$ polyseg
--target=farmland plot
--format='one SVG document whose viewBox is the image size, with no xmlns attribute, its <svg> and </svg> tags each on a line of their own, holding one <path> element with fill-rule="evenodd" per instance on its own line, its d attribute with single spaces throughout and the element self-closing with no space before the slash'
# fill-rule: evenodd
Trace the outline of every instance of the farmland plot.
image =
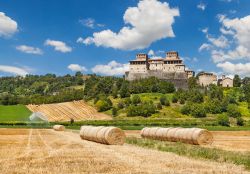
<svg viewBox="0 0 250 174">
<path fill-rule="evenodd" d="M 75 121 L 88 120 L 100 120 L 111 119 L 111 117 L 107 115 L 102 113 L 98 113 L 96 109 L 83 101 L 74 101 L 72 102 L 68 102 L 51 104 L 33 105 L 27 105 L 27 108 L 33 112 L 40 112 L 47 116 L 48 120 L 51 121 L 69 121 L 72 117 Z"/>
<path fill-rule="evenodd" d="M 81 140 L 78 134 L 70 132 L 57 132 L 52 130 L 26 129 L 0 129 L 0 153 L 1 157 L 0 162 L 0 170 L 2 174 L 13 173 L 28 173 L 32 174 L 45 173 L 108 173 L 168 173 L 200 173 L 249 173 L 240 166 L 226 163 L 218 163 L 205 160 L 196 160 L 176 155 L 172 153 L 161 152 L 142 148 L 126 144 L 122 146 L 110 146 L 87 141 Z"/>
</svg>

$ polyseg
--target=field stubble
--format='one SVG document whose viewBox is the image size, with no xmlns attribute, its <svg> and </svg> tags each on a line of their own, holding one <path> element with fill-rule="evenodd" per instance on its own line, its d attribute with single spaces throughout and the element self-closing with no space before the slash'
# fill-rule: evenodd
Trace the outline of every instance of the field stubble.
<svg viewBox="0 0 250 174">
<path fill-rule="evenodd" d="M 44 173 L 200 173 L 249 173 L 242 168 L 244 167 L 225 163 L 218 163 L 205 160 L 196 160 L 176 155 L 172 153 L 162 152 L 154 150 L 146 149 L 126 144 L 123 146 L 109 146 L 87 141 L 81 140 L 78 134 L 70 132 L 56 132 L 52 130 L 26 129 L 0 129 L 0 153 L 1 157 L 0 162 L 0 171 L 3 173 L 37 173 L 35 174 Z"/>
</svg>

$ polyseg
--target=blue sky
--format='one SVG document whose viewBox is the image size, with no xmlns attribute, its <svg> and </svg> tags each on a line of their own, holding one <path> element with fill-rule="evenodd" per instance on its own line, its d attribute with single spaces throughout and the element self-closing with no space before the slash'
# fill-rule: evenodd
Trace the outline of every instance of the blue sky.
<svg viewBox="0 0 250 174">
<path fill-rule="evenodd" d="M 95 73 L 105 75 L 122 75 L 128 67 L 128 61 L 134 59 L 136 54 L 140 52 L 150 53 L 151 57 L 165 56 L 165 51 L 176 50 L 184 60 L 187 67 L 197 72 L 202 70 L 226 75 L 238 74 L 245 76 L 250 75 L 250 0 L 244 0 L 161 0 L 111 0 L 107 1 L 101 0 L 32 0 L 18 1 L 10 0 L 8 1 L 0 1 L 0 76 L 11 75 L 39 74 L 54 73 L 58 75 L 73 74 L 80 69 L 84 73 Z"/>
</svg>

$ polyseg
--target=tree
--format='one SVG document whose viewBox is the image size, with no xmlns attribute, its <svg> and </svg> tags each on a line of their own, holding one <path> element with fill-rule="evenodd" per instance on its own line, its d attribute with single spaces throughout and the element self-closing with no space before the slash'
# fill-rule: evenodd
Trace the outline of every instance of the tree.
<svg viewBox="0 0 250 174">
<path fill-rule="evenodd" d="M 227 108 L 227 114 L 229 117 L 238 118 L 236 117 L 241 117 L 241 114 L 239 110 L 237 105 L 233 104 L 229 104 Z"/>
<path fill-rule="evenodd" d="M 224 126 L 230 126 L 230 124 L 229 117 L 226 115 L 219 115 L 217 118 L 218 124 Z"/>
<path fill-rule="evenodd" d="M 74 74 L 76 75 L 74 76 L 81 77 L 83 76 L 82 72 L 78 71 Z"/>
<path fill-rule="evenodd" d="M 201 104 L 194 104 L 191 108 L 191 114 L 192 116 L 200 118 L 201 117 L 206 117 L 206 111 L 203 105 Z"/>
<path fill-rule="evenodd" d="M 170 106 L 170 102 L 169 101 L 166 97 L 167 96 L 162 96 L 161 95 L 160 100 L 161 105 L 168 106 Z"/>
<path fill-rule="evenodd" d="M 116 107 L 113 107 L 112 110 L 112 114 L 113 116 L 117 116 L 118 110 Z"/>
<path fill-rule="evenodd" d="M 127 82 L 124 82 L 121 87 L 120 91 L 119 91 L 121 99 L 122 98 L 129 97 L 130 95 L 128 84 Z"/>
<path fill-rule="evenodd" d="M 103 100 L 99 100 L 96 104 L 97 110 L 100 112 L 106 111 L 110 109 L 111 107 L 109 103 L 107 101 Z"/>
<path fill-rule="evenodd" d="M 241 85 L 241 80 L 239 76 L 239 75 L 236 74 L 233 79 L 233 86 L 236 87 L 240 87 Z"/>
<path fill-rule="evenodd" d="M 134 105 L 136 105 L 142 102 L 141 101 L 141 100 L 139 96 L 137 95 L 133 95 L 131 100 Z"/>
<path fill-rule="evenodd" d="M 188 80 L 188 88 L 191 89 L 197 88 L 198 84 L 197 83 L 197 79 L 194 77 L 190 77 Z"/>
<path fill-rule="evenodd" d="M 173 95 L 172 100 L 173 103 L 177 103 L 178 101 L 178 99 L 176 95 Z"/>
<path fill-rule="evenodd" d="M 215 99 L 215 98 L 221 101 L 223 98 L 223 92 L 222 88 L 213 84 L 208 86 L 210 87 L 209 88 L 208 95 L 211 100 Z"/>
</svg>

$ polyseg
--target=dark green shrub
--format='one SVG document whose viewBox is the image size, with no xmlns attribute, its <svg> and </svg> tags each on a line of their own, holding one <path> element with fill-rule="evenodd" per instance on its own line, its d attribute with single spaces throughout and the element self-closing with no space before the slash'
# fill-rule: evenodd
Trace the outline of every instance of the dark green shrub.
<svg viewBox="0 0 250 174">
<path fill-rule="evenodd" d="M 118 110 L 116 107 L 113 107 L 112 110 L 112 116 L 117 116 Z"/>
<path fill-rule="evenodd" d="M 203 94 L 197 90 L 191 90 L 190 92 L 189 90 L 188 97 L 188 101 L 196 103 L 202 103 L 204 100 Z"/>
<path fill-rule="evenodd" d="M 97 109 L 99 112 L 106 111 L 110 109 L 112 107 L 108 101 L 104 100 L 99 100 L 96 104 Z"/>
<path fill-rule="evenodd" d="M 185 104 L 185 101 L 182 97 L 180 100 L 180 104 Z"/>
<path fill-rule="evenodd" d="M 126 106 L 129 106 L 132 102 L 130 98 L 129 97 L 125 99 L 124 102 Z"/>
<path fill-rule="evenodd" d="M 187 115 L 189 115 L 190 114 L 192 109 L 192 105 L 189 103 L 188 103 L 181 108 L 181 113 Z"/>
<path fill-rule="evenodd" d="M 141 101 L 141 100 L 139 96 L 137 95 L 133 95 L 131 100 L 134 105 L 136 105 L 142 102 Z"/>
<path fill-rule="evenodd" d="M 162 109 L 162 104 L 160 103 L 157 104 L 157 109 L 160 110 Z"/>
<path fill-rule="evenodd" d="M 172 99 L 172 103 L 177 103 L 178 101 L 178 99 L 176 95 L 173 95 Z"/>
<path fill-rule="evenodd" d="M 238 117 L 236 118 L 237 122 L 237 125 L 240 126 L 244 126 L 244 119 L 242 117 Z"/>
<path fill-rule="evenodd" d="M 239 110 L 237 105 L 233 104 L 229 104 L 227 108 L 227 115 L 230 117 L 236 118 L 241 116 L 241 114 Z"/>
<path fill-rule="evenodd" d="M 121 101 L 119 101 L 117 105 L 118 109 L 123 109 L 125 104 Z"/>
<path fill-rule="evenodd" d="M 194 104 L 191 108 L 191 112 L 190 113 L 192 116 L 200 118 L 201 117 L 206 117 L 206 111 L 203 105 L 201 104 Z"/>
<path fill-rule="evenodd" d="M 170 102 L 169 101 L 166 97 L 167 96 L 162 96 L 161 95 L 160 100 L 161 105 L 168 106 L 170 106 Z"/>
<path fill-rule="evenodd" d="M 229 117 L 226 115 L 219 115 L 217 118 L 218 124 L 222 126 L 230 126 L 230 124 Z"/>
<path fill-rule="evenodd" d="M 217 114 L 222 113 L 222 109 L 223 111 L 221 101 L 217 100 L 219 99 L 215 99 L 213 100 L 209 100 L 209 101 L 205 103 L 205 108 L 207 113 Z"/>
</svg>

